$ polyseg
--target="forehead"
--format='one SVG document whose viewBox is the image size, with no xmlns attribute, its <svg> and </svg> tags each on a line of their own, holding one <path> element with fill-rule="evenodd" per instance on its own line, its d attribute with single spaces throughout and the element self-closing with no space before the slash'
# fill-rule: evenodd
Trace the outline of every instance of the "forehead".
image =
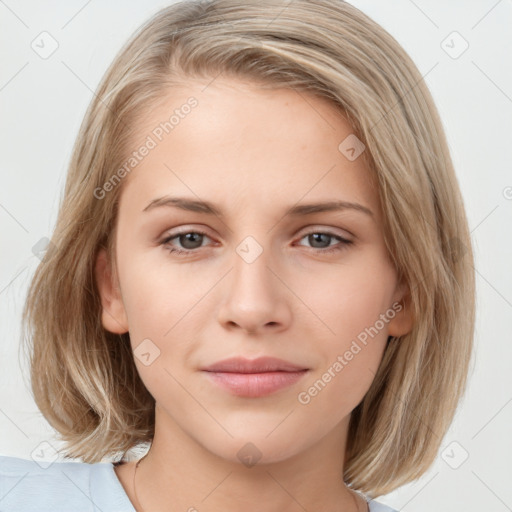
<svg viewBox="0 0 512 512">
<path fill-rule="evenodd" d="M 375 208 L 377 198 L 373 180 L 363 158 L 349 160 L 339 145 L 354 136 L 352 127 L 337 109 L 327 100 L 293 89 L 264 89 L 256 84 L 229 79 L 217 79 L 213 83 L 194 81 L 170 89 L 161 102 L 138 120 L 132 147 L 135 153 L 144 145 L 151 146 L 130 173 L 124 187 L 120 205 L 130 203 L 140 211 L 152 200 L 165 194 L 180 194 L 222 202 L 224 198 L 234 206 L 249 203 L 267 210 L 282 203 L 289 205 L 304 198 L 305 202 L 329 199 L 351 199 Z"/>
</svg>

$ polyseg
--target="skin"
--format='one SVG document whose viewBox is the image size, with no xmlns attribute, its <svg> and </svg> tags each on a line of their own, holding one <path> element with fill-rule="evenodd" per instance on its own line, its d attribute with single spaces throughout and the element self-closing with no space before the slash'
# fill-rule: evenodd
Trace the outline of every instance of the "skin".
<svg viewBox="0 0 512 512">
<path fill-rule="evenodd" d="M 119 209 L 116 252 L 118 279 L 111 277 L 105 252 L 98 255 L 96 273 L 103 306 L 102 325 L 113 333 L 129 332 L 133 350 L 148 337 L 161 353 L 149 366 L 134 358 L 142 380 L 156 400 L 155 436 L 151 449 L 137 470 L 136 493 L 145 511 L 184 511 L 194 507 L 202 511 L 365 511 L 366 505 L 345 487 L 342 477 L 349 416 L 368 391 L 381 360 L 389 336 L 401 336 L 411 329 L 412 320 L 405 287 L 398 280 L 384 243 L 381 211 L 376 187 L 362 157 L 350 162 L 337 147 L 352 131 L 349 123 L 325 100 L 289 89 L 269 90 L 236 79 L 218 78 L 212 83 L 192 81 L 169 92 L 165 103 L 140 120 L 138 132 L 141 141 L 191 95 L 200 102 L 124 180 Z M 310 369 L 300 381 L 271 395 L 257 398 L 236 397 L 210 382 L 199 368 L 237 354 L 252 359 L 266 354 L 281 358 Z M 307 404 L 299 403 L 297 395 L 317 381 L 362 332 L 401 299 L 405 307 Z M 164 206 L 141 211 L 154 199 L 167 194 L 211 201 L 222 211 L 222 217 Z M 351 209 L 290 217 L 284 213 L 288 207 L 298 204 L 341 199 L 366 206 L 374 215 Z M 263 252 L 250 264 L 235 251 L 248 235 L 255 239 Z M 116 468 L 117 476 L 134 504 L 132 461 Z M 255 466 L 244 466 L 236 453 L 250 441 L 262 455 Z M 176 238 L 164 245 L 160 242 L 177 231 L 178 226 L 188 231 L 205 230 L 206 236 Z M 168 252 L 171 247 L 191 251 L 187 257 Z M 313 237 L 307 235 L 327 232 L 333 236 Z M 336 245 L 342 250 L 324 253 Z M 352 241 L 344 245 L 336 236 Z"/>
</svg>

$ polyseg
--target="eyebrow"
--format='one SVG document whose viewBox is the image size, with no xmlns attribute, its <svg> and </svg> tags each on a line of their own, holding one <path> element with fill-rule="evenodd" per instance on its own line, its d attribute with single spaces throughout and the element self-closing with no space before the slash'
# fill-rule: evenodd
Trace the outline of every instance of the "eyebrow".
<svg viewBox="0 0 512 512">
<path fill-rule="evenodd" d="M 145 212 L 150 211 L 158 207 L 173 207 L 188 211 L 223 217 L 222 211 L 211 202 L 180 197 L 163 196 L 152 200 L 142 211 Z M 297 216 L 308 215 L 322 212 L 341 211 L 349 209 L 358 211 L 373 217 L 374 215 L 370 209 L 358 203 L 340 200 L 295 205 L 287 209 L 285 215 Z"/>
</svg>

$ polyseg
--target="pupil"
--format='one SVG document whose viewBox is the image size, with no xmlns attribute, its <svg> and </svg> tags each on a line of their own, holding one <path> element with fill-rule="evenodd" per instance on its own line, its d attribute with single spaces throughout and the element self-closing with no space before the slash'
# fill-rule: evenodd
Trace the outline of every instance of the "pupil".
<svg viewBox="0 0 512 512">
<path fill-rule="evenodd" d="M 321 233 L 315 233 L 317 234 L 309 235 L 313 238 L 313 242 L 315 242 L 312 244 L 314 247 L 314 243 L 318 242 L 322 243 L 320 242 L 322 241 L 321 239 L 322 237 L 326 237 L 329 238 L 329 235 L 328 235 Z M 325 243 L 325 240 L 324 241 Z M 328 246 L 328 243 L 327 244 Z"/>
<path fill-rule="evenodd" d="M 195 237 L 201 237 L 202 235 L 198 233 L 188 233 L 184 235 L 181 236 L 184 237 L 185 243 L 183 243 L 180 239 L 180 241 L 185 248 L 187 248 L 191 249 L 196 248 L 193 244 L 197 244 L 197 240 L 198 239 L 194 240 Z M 186 245 L 189 241 L 190 243 L 191 241 L 192 247 Z"/>
<path fill-rule="evenodd" d="M 193 246 L 195 245 L 202 236 L 201 234 L 192 232 L 193 233 L 188 233 L 184 235 L 181 235 L 182 240 L 181 241 L 183 246 L 187 248 L 197 248 Z M 309 235 L 311 245 L 318 243 L 322 244 L 322 238 L 325 245 L 326 241 L 328 246 L 328 241 L 324 237 L 328 238 L 331 236 L 326 234 L 320 233 L 314 233 L 316 234 Z M 186 246 L 189 241 L 192 245 L 192 247 Z M 184 238 L 185 243 L 182 242 Z"/>
</svg>

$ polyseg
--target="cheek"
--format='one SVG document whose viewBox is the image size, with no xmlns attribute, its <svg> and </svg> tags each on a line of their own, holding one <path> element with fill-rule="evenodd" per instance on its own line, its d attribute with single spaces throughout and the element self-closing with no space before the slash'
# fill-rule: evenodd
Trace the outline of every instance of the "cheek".
<svg viewBox="0 0 512 512">
<path fill-rule="evenodd" d="M 192 361 L 191 356 L 196 349 L 197 341 L 205 338 L 201 334 L 206 324 L 205 319 L 212 319 L 211 300 L 208 295 L 218 278 L 210 272 L 209 279 L 188 271 L 184 265 L 157 265 L 153 262 L 149 263 L 141 258 L 134 258 L 123 267 L 124 277 L 123 297 L 130 328 L 130 340 L 139 374 L 150 392 L 161 389 L 172 394 L 180 392 L 179 385 L 171 378 L 171 374 L 179 381 L 186 370 L 183 361 Z"/>
<path fill-rule="evenodd" d="M 338 348 L 342 348 L 358 337 L 364 338 L 368 330 L 372 328 L 389 307 L 394 287 L 394 270 L 379 258 L 359 260 L 355 265 L 337 265 L 332 267 L 323 275 L 318 273 L 303 280 L 297 295 L 301 297 L 310 310 L 308 317 L 314 320 L 314 329 L 321 338 L 331 342 Z M 382 337 L 387 338 L 387 323 L 379 322 L 377 326 Z"/>
<path fill-rule="evenodd" d="M 311 332 L 310 339 L 316 339 L 312 349 L 321 354 L 320 363 L 308 381 L 304 384 L 298 397 L 298 402 L 304 405 L 319 418 L 331 417 L 334 424 L 348 414 L 359 404 L 370 387 L 378 370 L 387 343 L 388 333 L 387 323 L 380 318 L 385 311 L 383 307 L 385 294 L 380 289 L 353 287 L 352 291 L 349 287 L 345 288 L 346 295 L 339 293 L 323 304 L 321 311 L 325 311 L 325 322 L 334 333 L 323 328 L 323 335 L 318 336 L 316 332 Z"/>
<path fill-rule="evenodd" d="M 167 262 L 163 256 L 158 260 L 142 256 L 133 258 L 129 261 L 125 262 L 124 273 L 121 278 L 123 283 L 123 299 L 129 321 L 131 334 L 135 333 L 146 336 L 152 335 L 162 339 L 170 336 L 169 331 L 179 326 L 180 319 L 196 314 L 195 306 L 205 297 L 215 281 L 216 276 L 211 275 L 209 279 L 198 278 L 197 273 L 190 272 L 185 265 Z"/>
<path fill-rule="evenodd" d="M 327 407 L 334 403 L 345 405 L 345 412 L 352 410 L 360 401 L 370 386 L 378 369 L 388 339 L 388 325 L 395 311 L 389 311 L 394 282 L 394 270 L 379 258 L 372 261 L 360 261 L 360 265 L 339 267 L 337 272 L 331 272 L 328 279 L 305 283 L 304 291 L 309 290 L 305 301 L 321 320 L 314 315 L 315 323 L 305 327 L 309 332 L 309 339 L 315 339 L 314 349 L 322 354 L 320 366 L 307 384 L 314 387 L 305 390 L 304 403 L 313 398 L 317 403 L 316 407 Z"/>
</svg>

